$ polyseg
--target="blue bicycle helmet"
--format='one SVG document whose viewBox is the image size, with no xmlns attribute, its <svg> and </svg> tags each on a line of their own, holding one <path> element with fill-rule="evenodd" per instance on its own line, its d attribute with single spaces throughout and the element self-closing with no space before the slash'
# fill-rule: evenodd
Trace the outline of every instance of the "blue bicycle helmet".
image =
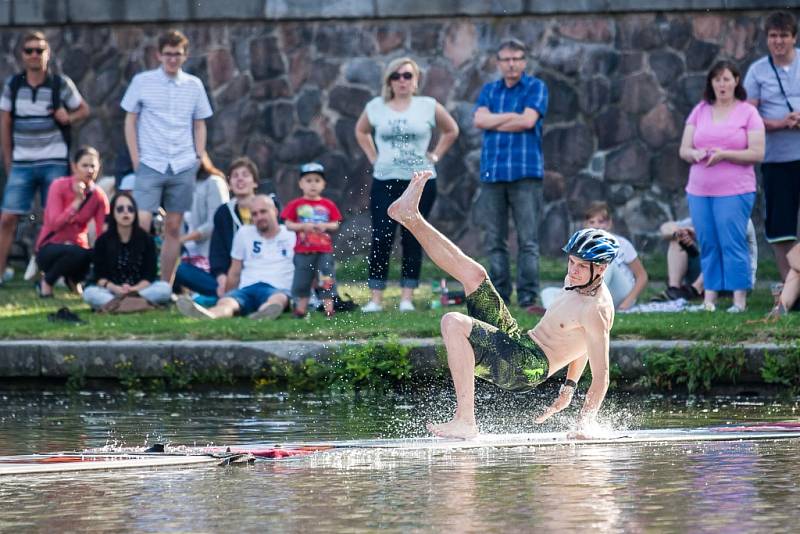
<svg viewBox="0 0 800 534">
<path fill-rule="evenodd" d="M 617 255 L 619 251 L 619 244 L 616 238 L 605 230 L 590 228 L 586 228 L 577 231 L 573 234 L 562 250 L 568 254 L 593 263 L 606 264 L 611 263 Z"/>
</svg>

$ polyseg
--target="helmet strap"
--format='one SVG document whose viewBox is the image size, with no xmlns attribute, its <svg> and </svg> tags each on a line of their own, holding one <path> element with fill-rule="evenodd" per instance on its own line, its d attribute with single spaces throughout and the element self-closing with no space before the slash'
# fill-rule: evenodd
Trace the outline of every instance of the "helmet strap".
<svg viewBox="0 0 800 534">
<path fill-rule="evenodd" d="M 594 262 L 590 262 L 590 273 L 589 280 L 586 284 L 565 287 L 565 290 L 577 290 L 581 294 L 591 296 L 595 296 L 598 289 L 601 284 L 601 273 L 595 276 L 594 271 Z"/>
</svg>

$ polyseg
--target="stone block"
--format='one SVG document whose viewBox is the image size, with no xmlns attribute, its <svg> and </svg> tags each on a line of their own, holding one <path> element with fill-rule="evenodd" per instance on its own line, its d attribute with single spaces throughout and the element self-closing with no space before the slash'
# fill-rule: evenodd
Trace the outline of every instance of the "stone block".
<svg viewBox="0 0 800 534">
<path fill-rule="evenodd" d="M 681 132 L 679 119 L 675 115 L 668 107 L 665 103 L 661 103 L 641 117 L 639 124 L 639 129 L 642 139 L 649 145 L 654 148 L 659 148 L 667 142 L 675 140 L 680 136 Z"/>
<path fill-rule="evenodd" d="M 10 18 L 14 25 L 55 26 L 64 24 L 68 22 L 67 0 L 24 0 L 24 1 L 13 1 L 13 9 L 9 6 L 9 15 L 14 15 Z"/>
<path fill-rule="evenodd" d="M 661 86 L 666 87 L 678 80 L 680 76 L 685 70 L 683 59 L 678 54 L 665 50 L 658 50 L 649 54 L 649 64 L 657 79 Z"/>
<path fill-rule="evenodd" d="M 564 202 L 555 202 L 546 207 L 539 232 L 539 242 L 542 253 L 551 256 L 558 256 L 562 254 L 561 248 L 567 242 L 569 235 L 569 230 L 571 222 Z"/>
<path fill-rule="evenodd" d="M 258 81 L 252 84 L 250 93 L 253 99 L 258 100 L 273 100 L 282 98 L 286 98 L 292 95 L 292 90 L 286 78 L 283 77 L 275 79 Z"/>
<path fill-rule="evenodd" d="M 440 103 L 444 103 L 448 102 L 455 80 L 449 69 L 442 65 L 433 65 L 424 73 L 422 94 L 433 97 Z"/>
<path fill-rule="evenodd" d="M 318 27 L 314 42 L 318 55 L 325 57 L 346 58 L 373 55 L 377 48 L 374 37 L 371 33 L 356 30 L 350 25 L 342 23 L 332 23 Z"/>
<path fill-rule="evenodd" d="M 646 186 L 650 184 L 650 160 L 649 151 L 640 143 L 636 142 L 632 142 L 609 153 L 606 160 L 605 179 L 608 182 L 621 182 L 633 184 L 639 186 Z"/>
<path fill-rule="evenodd" d="M 313 61 L 308 77 L 308 81 L 320 88 L 324 89 L 336 82 L 340 72 L 341 66 L 337 61 L 325 58 L 318 58 Z"/>
<path fill-rule="evenodd" d="M 568 19 L 558 25 L 558 32 L 562 35 L 569 38 L 580 41 L 593 42 L 611 42 L 613 33 L 612 26 L 612 19 L 604 17 L 588 16 L 590 17 L 580 17 Z"/>
<path fill-rule="evenodd" d="M 558 78 L 542 75 L 543 78 L 548 88 L 549 100 L 546 120 L 554 123 L 573 120 L 577 116 L 578 108 L 578 95 L 574 88 L 568 83 Z"/>
<path fill-rule="evenodd" d="M 641 73 L 632 75 L 620 80 L 621 87 L 620 94 L 620 104 L 623 109 L 631 113 L 640 113 L 648 111 L 654 107 L 662 98 L 660 86 L 654 76 L 648 73 Z"/>
<path fill-rule="evenodd" d="M 678 156 L 679 143 L 671 143 L 663 146 L 663 148 L 657 152 L 652 161 L 651 173 L 653 177 L 654 184 L 666 192 L 673 193 L 680 193 L 686 184 L 689 171 L 689 165 Z"/>
<path fill-rule="evenodd" d="M 372 92 L 362 88 L 349 86 L 336 86 L 329 92 L 328 99 L 328 107 L 348 117 L 357 117 L 362 113 L 367 102 L 374 96 Z"/>
<path fill-rule="evenodd" d="M 295 124 L 294 107 L 291 103 L 278 101 L 267 105 L 264 109 L 264 115 L 261 124 L 263 131 L 268 135 L 277 141 L 279 141 L 290 134 Z"/>
<path fill-rule="evenodd" d="M 355 136 L 355 118 L 341 117 L 337 121 L 334 127 L 335 134 L 339 148 L 346 154 L 353 158 L 363 157 L 363 153 L 357 143 Z"/>
<path fill-rule="evenodd" d="M 280 161 L 293 164 L 302 164 L 317 157 L 323 150 L 323 144 L 319 136 L 314 132 L 310 130 L 297 130 L 278 147 L 277 156 Z"/>
<path fill-rule="evenodd" d="M 564 176 L 558 172 L 550 171 L 545 171 L 543 182 L 543 197 L 545 201 L 550 202 L 558 200 L 564 197 L 566 190 L 566 181 Z"/>
<path fill-rule="evenodd" d="M 289 62 L 289 72 L 288 76 L 292 89 L 296 91 L 302 87 L 308 79 L 312 69 L 310 51 L 304 47 L 291 52 L 288 56 Z"/>
<path fill-rule="evenodd" d="M 246 96 L 250 89 L 251 84 L 250 77 L 245 74 L 236 77 L 219 93 L 215 100 L 219 106 L 225 106 L 238 101 Z"/>
<path fill-rule="evenodd" d="M 477 32 L 474 24 L 470 22 L 457 22 L 448 26 L 445 36 L 443 54 L 452 63 L 455 68 L 459 68 L 465 63 L 474 57 L 477 47 Z"/>
<path fill-rule="evenodd" d="M 683 16 L 671 18 L 666 28 L 662 32 L 665 42 L 672 48 L 676 50 L 683 50 L 692 41 L 693 30 L 691 21 Z"/>
<path fill-rule="evenodd" d="M 524 13 L 524 0 L 441 0 L 434 2 L 427 0 L 406 0 L 402 2 L 397 2 L 393 0 L 375 0 L 376 10 L 376 16 L 383 17 L 406 17 L 411 13 L 417 16 L 437 16 L 452 17 L 462 15 L 491 15 L 506 16 Z"/>
<path fill-rule="evenodd" d="M 695 71 L 706 71 L 712 64 L 719 54 L 720 46 L 716 44 L 708 42 L 695 40 L 691 42 L 686 51 L 686 61 L 688 70 Z"/>
<path fill-rule="evenodd" d="M 41 368 L 41 344 L 37 342 L 25 341 L 5 341 L 0 352 L 0 377 L 5 378 L 27 377 L 34 378 L 40 376 Z"/>
<path fill-rule="evenodd" d="M 567 76 L 571 76 L 576 74 L 580 71 L 583 60 L 587 50 L 587 45 L 577 43 L 556 38 L 551 38 L 543 48 L 538 58 L 541 64 L 554 69 Z"/>
<path fill-rule="evenodd" d="M 273 20 L 295 19 L 344 18 L 373 18 L 376 14 L 372 1 L 364 0 L 330 0 L 322 3 L 316 0 L 266 0 L 265 18 Z"/>
<path fill-rule="evenodd" d="M 558 172 L 566 176 L 572 175 L 585 167 L 594 151 L 594 139 L 591 131 L 585 124 L 577 123 L 570 126 L 553 128 L 545 133 L 543 141 L 543 147 L 545 160 L 548 169 Z"/>
<path fill-rule="evenodd" d="M 573 220 L 579 221 L 583 220 L 584 213 L 592 201 L 606 199 L 607 186 L 601 180 L 594 177 L 588 173 L 583 172 L 567 180 L 567 192 L 566 196 L 568 212 Z"/>
<path fill-rule="evenodd" d="M 578 93 L 578 103 L 580 110 L 584 113 L 591 115 L 598 112 L 607 106 L 610 102 L 610 83 L 605 77 L 596 76 L 580 82 Z"/>
<path fill-rule="evenodd" d="M 260 80 L 274 78 L 282 75 L 286 72 L 286 68 L 284 60 L 277 38 L 273 36 L 265 36 L 253 39 L 250 43 L 250 70 L 252 75 L 255 80 Z"/>
<path fill-rule="evenodd" d="M 380 90 L 382 82 L 383 66 L 374 60 L 369 58 L 356 58 L 346 63 L 344 69 L 345 80 L 351 83 L 364 85 L 377 92 Z"/>
<path fill-rule="evenodd" d="M 435 53 L 439 51 L 439 46 L 442 33 L 442 25 L 438 23 L 429 23 L 417 23 L 410 35 L 410 41 L 411 49 L 417 52 L 428 53 Z"/>
<path fill-rule="evenodd" d="M 208 79 L 209 87 L 212 91 L 229 82 L 234 76 L 236 72 L 236 67 L 234 59 L 230 51 L 226 48 L 215 48 L 207 53 L 206 63 L 208 72 Z"/>
<path fill-rule="evenodd" d="M 404 25 L 396 24 L 379 26 L 376 31 L 376 37 L 379 54 L 386 54 L 392 51 L 403 47 L 406 41 L 408 33 Z"/>
<path fill-rule="evenodd" d="M 604 47 L 605 48 L 596 48 L 590 49 L 583 59 L 581 66 L 581 72 L 609 76 L 615 74 L 618 68 L 620 60 L 620 54 L 616 51 L 612 49 Z"/>
<path fill-rule="evenodd" d="M 9 26 L 12 22 L 11 17 L 11 7 L 13 0 L 0 0 L 0 26 L 5 27 Z"/>
<path fill-rule="evenodd" d="M 595 135 L 596 135 L 599 149 L 606 149 L 614 147 L 628 141 L 634 137 L 636 132 L 636 125 L 631 115 L 617 106 L 611 106 L 603 112 L 599 114 L 593 122 Z"/>
<path fill-rule="evenodd" d="M 311 88 L 304 90 L 297 99 L 296 104 L 297 115 L 300 122 L 305 125 L 308 125 L 313 118 L 321 112 L 321 94 L 318 89 L 311 87 Z"/>
</svg>

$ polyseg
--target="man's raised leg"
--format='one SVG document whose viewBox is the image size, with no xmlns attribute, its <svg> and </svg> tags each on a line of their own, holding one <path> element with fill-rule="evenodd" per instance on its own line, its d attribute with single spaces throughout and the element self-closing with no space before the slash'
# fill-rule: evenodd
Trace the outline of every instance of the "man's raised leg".
<svg viewBox="0 0 800 534">
<path fill-rule="evenodd" d="M 388 215 L 411 232 L 434 263 L 457 280 L 464 286 L 466 294 L 473 293 L 487 277 L 486 271 L 481 265 L 465 254 L 451 241 L 424 219 L 419 210 L 419 202 L 426 182 L 432 175 L 431 171 L 415 172 L 407 188 L 400 198 L 390 205 Z"/>
</svg>

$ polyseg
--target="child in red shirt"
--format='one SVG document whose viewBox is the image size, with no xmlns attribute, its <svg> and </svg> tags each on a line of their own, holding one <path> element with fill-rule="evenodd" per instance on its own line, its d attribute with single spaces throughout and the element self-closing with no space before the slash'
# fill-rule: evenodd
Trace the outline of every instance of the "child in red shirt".
<svg viewBox="0 0 800 534">
<path fill-rule="evenodd" d="M 317 276 L 318 295 L 322 298 L 326 316 L 330 318 L 334 315 L 333 300 L 333 289 L 335 274 L 332 239 L 330 233 L 338 230 L 342 217 L 338 208 L 332 201 L 320 196 L 325 187 L 324 168 L 320 163 L 309 163 L 301 166 L 299 184 L 303 196 L 288 202 L 281 213 L 287 228 L 297 232 L 294 260 L 295 269 L 292 287 L 292 295 L 295 299 L 294 316 L 300 318 L 306 317 L 312 281 Z"/>
</svg>

